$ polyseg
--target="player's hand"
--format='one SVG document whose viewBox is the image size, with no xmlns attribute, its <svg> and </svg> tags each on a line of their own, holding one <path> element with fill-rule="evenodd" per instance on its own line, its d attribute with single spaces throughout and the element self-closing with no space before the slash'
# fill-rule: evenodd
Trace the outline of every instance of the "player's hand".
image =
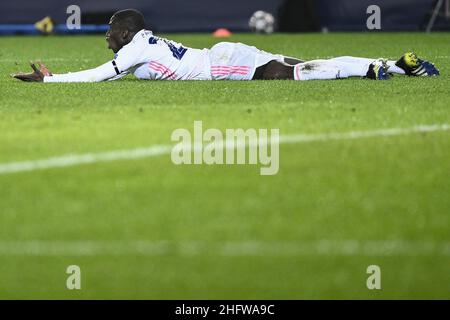
<svg viewBox="0 0 450 320">
<path fill-rule="evenodd" d="M 27 82 L 43 82 L 44 77 L 47 76 L 51 76 L 52 74 L 49 70 L 43 63 L 39 62 L 38 61 L 39 69 L 34 63 L 30 62 L 30 65 L 34 72 L 32 73 L 23 73 L 13 74 L 12 77 Z"/>
</svg>

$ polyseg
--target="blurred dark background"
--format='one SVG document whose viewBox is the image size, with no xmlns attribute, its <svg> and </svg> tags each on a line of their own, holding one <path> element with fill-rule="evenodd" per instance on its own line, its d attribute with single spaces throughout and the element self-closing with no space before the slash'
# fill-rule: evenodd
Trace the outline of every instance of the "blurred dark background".
<svg viewBox="0 0 450 320">
<path fill-rule="evenodd" d="M 257 10 L 263 10 L 272 13 L 277 18 L 279 31 L 288 32 L 327 31 L 366 31 L 367 7 L 374 4 L 380 6 L 381 10 L 382 31 L 411 31 L 424 30 L 431 16 L 436 0 L 126 0 L 43 0 L 39 1 L 21 0 L 0 0 L 0 30 L 13 32 L 15 26 L 33 24 L 44 17 L 49 15 L 59 24 L 65 24 L 67 17 L 66 8 L 73 4 L 80 6 L 82 13 L 82 24 L 106 25 L 112 13 L 119 9 L 134 8 L 141 10 L 147 18 L 148 27 L 158 32 L 210 32 L 218 28 L 227 28 L 233 31 L 248 31 L 248 19 Z M 446 9 L 444 5 L 436 21 L 435 30 L 448 29 L 449 24 L 443 13 Z"/>
</svg>

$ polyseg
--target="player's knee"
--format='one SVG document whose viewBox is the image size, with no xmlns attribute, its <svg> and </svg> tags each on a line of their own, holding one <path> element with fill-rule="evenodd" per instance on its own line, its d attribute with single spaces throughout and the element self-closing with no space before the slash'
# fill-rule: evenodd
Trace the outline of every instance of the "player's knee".
<svg viewBox="0 0 450 320">
<path fill-rule="evenodd" d="M 295 58 L 291 57 L 284 57 L 284 62 L 289 65 L 294 66 L 300 63 L 304 63 L 305 61 Z"/>
<path fill-rule="evenodd" d="M 266 67 L 262 78 L 265 80 L 281 80 L 292 79 L 293 77 L 293 67 L 281 63 L 277 61 L 271 61 Z"/>
</svg>

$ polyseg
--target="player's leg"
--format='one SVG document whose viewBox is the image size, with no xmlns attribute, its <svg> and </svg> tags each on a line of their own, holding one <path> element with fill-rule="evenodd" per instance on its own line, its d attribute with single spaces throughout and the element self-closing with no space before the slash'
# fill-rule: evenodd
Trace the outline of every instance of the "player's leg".
<svg viewBox="0 0 450 320">
<path fill-rule="evenodd" d="M 342 57 L 338 57 L 330 59 L 334 61 L 339 61 L 354 64 L 360 64 L 365 66 L 368 68 L 376 59 L 365 58 L 348 56 L 344 56 Z M 405 75 L 405 71 L 401 68 L 396 65 L 396 61 L 388 60 L 387 59 L 387 64 L 389 68 L 389 73 L 393 73 L 398 74 Z"/>
<path fill-rule="evenodd" d="M 304 61 L 306 60 L 302 60 L 292 57 L 284 56 L 284 63 L 288 64 L 289 65 L 294 66 L 300 63 L 306 62 Z"/>
<path fill-rule="evenodd" d="M 370 68 L 370 65 L 351 63 L 333 60 L 314 60 L 299 64 L 294 67 L 294 80 L 315 80 L 338 79 L 353 77 L 366 77 Z"/>
<path fill-rule="evenodd" d="M 252 80 L 294 80 L 294 66 L 290 65 L 274 60 L 272 60 L 266 64 L 257 68 L 254 75 Z"/>
<path fill-rule="evenodd" d="M 440 73 L 433 63 L 429 62 L 429 61 L 418 58 L 416 54 L 412 52 L 404 54 L 398 61 L 389 60 L 386 62 L 389 69 L 389 73 L 401 74 L 411 76 L 439 76 Z M 362 63 L 360 64 L 370 65 L 375 59 L 362 58 L 346 56 L 347 57 L 340 57 L 332 59 L 332 60 L 350 63 L 355 64 Z"/>
<path fill-rule="evenodd" d="M 352 65 L 344 62 L 333 62 L 329 60 L 315 60 L 291 66 L 277 61 L 271 61 L 267 64 L 257 69 L 254 76 L 254 80 L 329 80 L 333 79 L 346 78 L 350 76 L 365 76 L 367 72 L 367 68 L 363 71 L 360 67 L 355 71 Z"/>
<path fill-rule="evenodd" d="M 326 80 L 339 79 L 353 77 L 369 77 L 367 78 L 382 80 L 387 79 L 387 75 L 382 61 L 378 61 L 367 66 L 361 63 L 350 63 L 332 60 L 314 60 L 291 66 L 278 61 L 272 61 L 258 68 L 254 76 L 254 80 L 286 80 L 290 79 L 303 81 L 308 80 Z"/>
<path fill-rule="evenodd" d="M 276 55 L 262 51 L 256 48 L 239 43 L 231 43 L 223 42 L 212 47 L 209 53 L 211 68 L 211 76 L 213 80 L 258 80 L 289 79 L 294 80 L 337 79 L 357 76 L 362 77 L 366 76 L 372 79 L 384 80 L 388 78 L 384 65 L 379 62 L 378 65 L 372 64 L 368 65 L 361 63 L 350 63 L 341 61 L 325 60 L 316 60 L 297 64 L 293 66 L 285 63 L 283 55 Z"/>
</svg>

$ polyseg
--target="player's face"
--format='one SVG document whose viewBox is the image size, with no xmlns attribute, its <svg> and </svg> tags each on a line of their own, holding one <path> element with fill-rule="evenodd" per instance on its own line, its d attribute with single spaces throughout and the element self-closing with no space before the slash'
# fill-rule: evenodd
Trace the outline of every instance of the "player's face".
<svg viewBox="0 0 450 320">
<path fill-rule="evenodd" d="M 125 45 L 123 38 L 122 40 L 122 30 L 120 30 L 118 23 L 114 23 L 114 16 L 113 16 L 110 21 L 109 26 L 110 24 L 110 27 L 106 34 L 106 40 L 108 43 L 108 48 L 112 50 L 115 54 L 116 53 Z"/>
</svg>

